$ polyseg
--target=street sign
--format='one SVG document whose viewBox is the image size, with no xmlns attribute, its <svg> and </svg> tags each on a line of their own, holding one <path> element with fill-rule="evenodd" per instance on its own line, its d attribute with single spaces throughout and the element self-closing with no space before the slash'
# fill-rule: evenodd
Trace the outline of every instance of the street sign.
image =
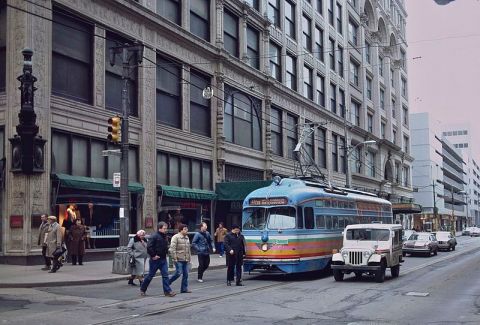
<svg viewBox="0 0 480 325">
<path fill-rule="evenodd" d="M 119 149 L 115 149 L 111 150 L 102 150 L 102 156 L 106 157 L 107 156 L 121 156 L 121 150 Z"/>
<path fill-rule="evenodd" d="M 113 173 L 113 187 L 115 188 L 119 188 L 121 183 L 121 174 L 119 173 Z"/>
</svg>

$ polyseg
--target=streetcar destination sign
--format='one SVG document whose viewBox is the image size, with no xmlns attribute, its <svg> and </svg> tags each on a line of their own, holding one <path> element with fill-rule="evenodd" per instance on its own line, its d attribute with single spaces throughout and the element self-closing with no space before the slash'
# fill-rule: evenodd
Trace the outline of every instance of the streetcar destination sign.
<svg viewBox="0 0 480 325">
<path fill-rule="evenodd" d="M 288 202 L 287 198 L 253 198 L 249 200 L 249 205 L 255 206 L 268 205 L 286 205 Z"/>
</svg>

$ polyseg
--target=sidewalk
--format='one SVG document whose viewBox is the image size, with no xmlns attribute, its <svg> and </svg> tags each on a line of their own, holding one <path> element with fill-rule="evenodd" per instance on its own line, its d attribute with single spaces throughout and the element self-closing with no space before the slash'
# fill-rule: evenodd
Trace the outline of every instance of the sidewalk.
<svg viewBox="0 0 480 325">
<path fill-rule="evenodd" d="M 0 288 L 22 288 L 54 286 L 84 285 L 103 283 L 123 280 L 127 281 L 128 275 L 112 274 L 112 269 L 113 261 L 111 260 L 88 262 L 88 255 L 87 260 L 82 266 L 78 265 L 65 264 L 60 270 L 55 273 L 49 273 L 41 270 L 42 265 L 27 266 L 17 265 L 4 265 L 0 264 Z M 221 258 L 216 254 L 211 255 L 210 269 L 217 269 L 226 267 L 225 257 Z M 192 271 L 196 271 L 198 267 L 198 260 L 196 255 L 192 256 Z M 148 269 L 148 259 L 145 267 Z M 170 268 L 171 273 L 175 268 Z"/>
</svg>

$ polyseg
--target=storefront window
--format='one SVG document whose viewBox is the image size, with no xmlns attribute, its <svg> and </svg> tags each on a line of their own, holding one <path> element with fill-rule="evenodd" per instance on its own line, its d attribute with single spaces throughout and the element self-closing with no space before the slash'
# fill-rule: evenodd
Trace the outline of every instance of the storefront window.
<svg viewBox="0 0 480 325">
<path fill-rule="evenodd" d="M 108 169 L 107 178 L 113 178 L 113 173 L 117 173 L 120 172 L 120 156 L 116 156 L 111 155 L 113 156 L 108 156 Z M 108 150 L 111 150 L 118 149 L 117 147 L 109 144 L 108 146 Z"/>
<path fill-rule="evenodd" d="M 88 176 L 88 166 L 87 162 L 88 154 L 88 143 L 86 138 L 74 137 L 72 139 L 72 174 L 80 176 Z"/>
<path fill-rule="evenodd" d="M 201 166 L 199 161 L 192 161 L 192 187 L 195 188 L 201 188 L 201 169 L 200 171 Z"/>
<path fill-rule="evenodd" d="M 190 188 L 191 186 L 191 175 L 190 160 L 186 158 L 181 158 L 181 171 L 182 169 L 181 178 L 181 186 L 184 187 Z"/>
<path fill-rule="evenodd" d="M 157 157 L 157 169 L 156 173 L 157 177 L 157 184 L 168 184 L 168 167 L 167 169 L 168 163 L 168 157 L 167 155 L 163 153 L 159 153 Z"/>
<path fill-rule="evenodd" d="M 105 162 L 106 158 L 102 156 L 102 151 L 105 150 L 105 143 L 98 141 L 91 140 L 91 144 L 90 159 L 91 172 L 91 176 L 93 177 L 102 178 L 106 178 L 105 175 Z"/>
<path fill-rule="evenodd" d="M 69 173 L 68 154 L 69 146 L 68 139 L 67 135 L 54 133 L 52 135 L 52 151 L 53 155 L 52 170 L 53 173 L 62 173 L 67 174 Z"/>
</svg>

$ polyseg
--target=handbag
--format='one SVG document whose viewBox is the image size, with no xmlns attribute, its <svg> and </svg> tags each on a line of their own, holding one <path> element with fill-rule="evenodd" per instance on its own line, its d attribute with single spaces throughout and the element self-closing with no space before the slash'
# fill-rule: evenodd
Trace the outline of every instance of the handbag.
<svg viewBox="0 0 480 325">
<path fill-rule="evenodd" d="M 54 252 L 52 254 L 53 257 L 57 259 L 58 258 L 67 250 L 64 244 L 62 244 L 61 247 L 56 248 Z"/>
<path fill-rule="evenodd" d="M 130 255 L 129 260 L 129 264 L 133 269 L 136 265 L 136 260 L 134 256 L 132 255 Z"/>
</svg>

